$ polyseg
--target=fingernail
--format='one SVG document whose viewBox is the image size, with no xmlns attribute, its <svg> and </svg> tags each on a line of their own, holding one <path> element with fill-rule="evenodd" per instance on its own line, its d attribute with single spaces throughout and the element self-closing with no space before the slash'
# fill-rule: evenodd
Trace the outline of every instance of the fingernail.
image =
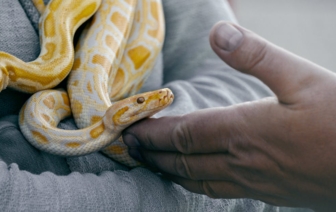
<svg viewBox="0 0 336 212">
<path fill-rule="evenodd" d="M 215 42 L 218 47 L 226 51 L 231 52 L 238 48 L 241 43 L 241 42 L 243 39 L 243 34 L 233 26 L 232 25 L 227 23 L 223 23 L 216 29 L 215 36 Z"/>
<path fill-rule="evenodd" d="M 137 150 L 139 149 L 131 148 L 130 147 L 129 151 L 128 151 L 130 156 L 134 159 L 140 162 L 144 162 L 143 158 L 139 151 Z"/>
<path fill-rule="evenodd" d="M 140 145 L 137 139 L 137 138 L 130 134 L 127 134 L 123 136 L 123 140 L 125 144 L 129 147 L 139 147 Z"/>
</svg>

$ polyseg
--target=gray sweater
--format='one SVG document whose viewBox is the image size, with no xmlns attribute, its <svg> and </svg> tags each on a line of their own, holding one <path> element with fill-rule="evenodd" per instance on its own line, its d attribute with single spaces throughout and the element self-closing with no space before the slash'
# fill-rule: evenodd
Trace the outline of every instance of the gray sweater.
<svg viewBox="0 0 336 212">
<path fill-rule="evenodd" d="M 83 157 L 64 158 L 48 154 L 35 149 L 25 140 L 18 127 L 17 118 L 18 111 L 29 96 L 7 88 L 0 95 L 0 211 L 279 211 L 279 208 L 267 205 L 259 201 L 244 199 L 211 199 L 206 196 L 191 193 L 177 185 L 144 168 L 137 168 L 130 170 L 99 153 L 94 153 Z M 244 75 L 227 66 L 212 52 L 208 40 L 209 29 L 219 20 L 225 20 L 236 21 L 225 0 L 163 0 L 166 23 L 166 38 L 162 53 L 156 64 L 153 73 L 143 87 L 143 91 L 156 89 L 160 87 L 169 87 L 174 93 L 176 98 L 172 106 L 159 113 L 156 117 L 183 114 L 188 113 L 202 108 L 231 105 L 237 103 L 259 99 L 272 94 L 268 88 L 258 80 L 250 76 Z M 39 41 L 37 24 L 40 16 L 30 0 L 0 0 L 0 50 L 8 52 L 26 61 L 34 60 L 39 55 Z M 60 128 L 71 129 L 77 129 L 72 119 L 67 119 L 60 124 Z"/>
</svg>

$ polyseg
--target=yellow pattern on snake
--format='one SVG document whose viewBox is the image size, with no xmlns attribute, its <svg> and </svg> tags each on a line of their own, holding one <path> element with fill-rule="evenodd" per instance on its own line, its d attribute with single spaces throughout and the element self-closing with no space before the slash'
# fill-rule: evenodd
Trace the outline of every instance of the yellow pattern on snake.
<svg viewBox="0 0 336 212">
<path fill-rule="evenodd" d="M 161 49 L 164 38 L 164 22 L 161 0 L 103 0 L 101 5 L 95 14 L 92 20 L 83 31 L 79 39 L 76 49 L 75 61 L 68 82 L 69 98 L 64 91 L 43 91 L 35 94 L 21 111 L 20 126 L 22 131 L 28 140 L 36 147 L 54 154 L 67 156 L 82 155 L 101 150 L 110 157 L 124 164 L 132 167 L 140 164 L 129 157 L 127 148 L 119 138 L 122 130 L 139 119 L 150 116 L 168 106 L 173 101 L 173 95 L 169 89 L 164 89 L 137 95 L 121 100 L 120 99 L 133 95 L 138 91 L 150 72 Z M 68 131 L 55 128 L 60 120 L 70 115 L 71 111 L 80 130 Z"/>
<path fill-rule="evenodd" d="M 36 8 L 39 12 L 40 14 L 44 14 L 43 13 L 45 9 L 45 5 L 43 0 L 32 0 L 33 3 Z"/>
<path fill-rule="evenodd" d="M 162 90 L 153 91 L 146 93 L 138 94 L 119 101 L 113 104 L 106 112 L 103 119 L 86 128 L 78 130 L 65 130 L 57 128 L 58 123 L 63 119 L 71 115 L 71 110 L 68 96 L 65 91 L 55 90 L 47 90 L 38 92 L 33 95 L 22 108 L 19 121 L 21 130 L 28 139 L 35 147 L 53 154 L 67 156 L 75 156 L 82 155 L 98 151 L 105 146 L 109 144 L 120 136 L 122 130 L 134 122 L 141 119 L 152 115 L 168 106 L 173 100 L 173 93 L 168 89 L 160 89 Z"/>
<path fill-rule="evenodd" d="M 40 20 L 40 29 L 41 51 L 39 57 L 35 60 L 27 63 L 19 59 L 14 56 L 4 52 L 0 52 L 0 91 L 4 89 L 9 85 L 10 87 L 24 92 L 33 93 L 40 90 L 54 87 L 62 81 L 68 74 L 72 68 L 74 56 L 74 50 L 72 42 L 74 34 L 78 27 L 94 14 L 100 4 L 100 0 L 65 0 L 53 0 L 46 8 Z"/>
</svg>

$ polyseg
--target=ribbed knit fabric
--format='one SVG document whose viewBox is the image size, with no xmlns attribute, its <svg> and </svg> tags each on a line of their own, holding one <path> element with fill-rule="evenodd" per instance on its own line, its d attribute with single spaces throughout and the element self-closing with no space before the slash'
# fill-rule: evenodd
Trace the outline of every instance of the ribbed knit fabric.
<svg viewBox="0 0 336 212">
<path fill-rule="evenodd" d="M 17 118 L 18 110 L 27 96 L 12 90 L 0 92 L 0 211 L 193 211 L 257 211 L 280 211 L 286 209 L 270 206 L 259 201 L 244 199 L 212 199 L 206 196 L 192 193 L 152 172 L 144 168 L 137 168 L 130 170 L 99 153 L 95 153 L 81 157 L 65 158 L 49 155 L 33 148 L 24 138 L 18 129 Z M 255 100 L 272 94 L 269 89 L 257 79 L 237 72 L 222 62 L 212 51 L 208 42 L 209 29 L 219 20 L 235 20 L 225 0 L 163 0 L 166 22 L 166 39 L 162 54 L 150 78 L 146 83 L 144 90 L 149 90 L 161 87 L 168 87 L 172 89 L 176 97 L 173 105 L 156 116 L 184 114 L 202 108 L 218 106 L 225 106 L 247 101 Z M 0 0 L 0 50 L 11 53 L 26 61 L 33 60 L 39 54 L 38 38 L 36 29 L 37 11 L 28 0 Z M 71 118 L 62 122 L 59 127 L 67 129 L 77 128 Z"/>
<path fill-rule="evenodd" d="M 31 0 L 19 0 L 19 1 L 27 16 L 27 17 L 31 23 L 31 24 L 34 28 L 37 33 L 39 32 L 38 26 L 40 15 L 37 10 L 34 6 Z"/>
</svg>

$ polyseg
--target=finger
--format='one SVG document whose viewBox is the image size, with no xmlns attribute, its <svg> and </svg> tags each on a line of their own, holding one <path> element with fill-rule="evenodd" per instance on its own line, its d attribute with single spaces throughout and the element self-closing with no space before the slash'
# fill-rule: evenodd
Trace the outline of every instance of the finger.
<svg viewBox="0 0 336 212">
<path fill-rule="evenodd" d="M 278 206 L 296 207 L 300 206 L 297 202 L 292 200 L 292 199 L 277 195 L 269 191 L 264 192 L 260 192 L 246 187 L 233 182 L 227 181 L 216 181 L 192 180 L 164 173 L 164 176 L 170 180 L 180 185 L 186 189 L 194 193 L 204 194 L 212 198 L 222 198 L 229 199 L 236 198 L 234 199 L 242 198 L 246 198 L 258 200 L 262 201 L 266 203 Z"/>
<path fill-rule="evenodd" d="M 246 190 L 242 187 L 237 184 L 227 181 L 197 181 L 186 179 L 184 178 L 171 175 L 167 175 L 168 179 L 169 179 L 185 188 L 186 189 L 194 193 L 203 194 L 204 194 L 212 198 L 249 198 L 250 196 Z"/>
<path fill-rule="evenodd" d="M 130 155 L 136 159 L 138 155 L 137 148 L 159 151 L 168 151 L 186 154 L 227 153 L 234 154 L 234 151 L 243 150 L 249 151 L 251 141 L 258 139 L 267 135 L 276 135 L 277 129 L 273 127 L 275 121 L 282 122 L 285 115 L 284 108 L 279 107 L 275 98 L 267 98 L 257 102 L 240 104 L 227 107 L 203 109 L 183 116 L 168 117 L 164 117 L 157 119 L 146 119 L 131 126 L 123 132 L 123 138 L 124 142 L 130 149 Z"/>
<path fill-rule="evenodd" d="M 170 180 L 180 185 L 191 192 L 200 194 L 204 194 L 212 198 L 220 198 L 231 199 L 246 198 L 258 200 L 262 201 L 266 203 L 278 206 L 296 207 L 300 206 L 294 200 L 272 194 L 272 192 L 260 193 L 235 183 L 228 181 L 199 181 L 191 180 L 180 177 L 165 174 L 164 176 Z"/>
<path fill-rule="evenodd" d="M 310 62 L 274 45 L 250 31 L 231 23 L 225 22 L 220 22 L 214 26 L 210 34 L 210 43 L 213 49 L 221 59 L 234 68 L 245 73 L 253 75 L 261 80 L 273 90 L 281 102 L 288 103 L 292 103 L 296 101 L 296 94 L 303 89 L 315 85 L 318 81 L 324 79 L 326 74 L 331 77 L 332 73 Z"/>
<path fill-rule="evenodd" d="M 209 154 L 205 155 L 201 154 L 195 155 L 186 155 L 177 153 L 167 152 L 160 152 L 154 151 L 140 150 L 141 157 L 144 162 L 151 167 L 155 168 L 169 174 L 187 179 L 196 180 L 226 180 L 230 181 L 235 182 L 241 178 L 236 175 L 236 171 L 233 169 L 237 166 L 231 166 L 230 160 L 231 161 L 233 156 L 226 154 Z"/>
<path fill-rule="evenodd" d="M 228 149 L 229 140 L 234 136 L 240 136 L 241 134 L 236 131 L 239 127 L 235 130 L 235 126 L 239 124 L 238 119 L 240 118 L 236 114 L 235 110 L 231 106 L 226 108 L 215 108 L 200 110 L 183 116 L 169 117 L 164 117 L 157 119 L 146 119 L 126 129 L 123 134 L 123 138 L 126 145 L 130 148 L 135 148 L 140 147 L 151 150 L 173 151 L 186 154 L 195 153 L 205 153 L 226 152 Z"/>
</svg>

